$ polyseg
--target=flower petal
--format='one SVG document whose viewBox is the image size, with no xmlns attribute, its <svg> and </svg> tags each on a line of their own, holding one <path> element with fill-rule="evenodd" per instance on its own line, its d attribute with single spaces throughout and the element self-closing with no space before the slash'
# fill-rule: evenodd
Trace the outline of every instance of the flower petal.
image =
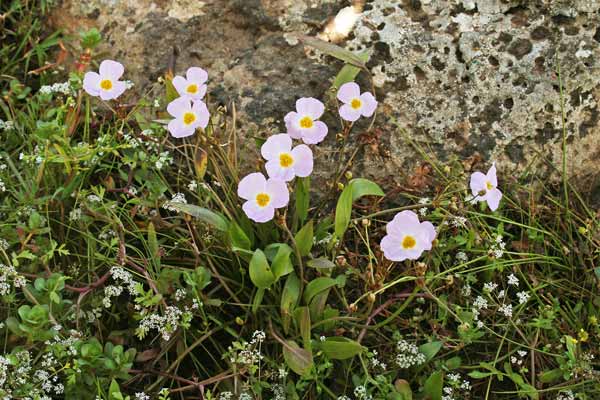
<svg viewBox="0 0 600 400">
<path fill-rule="evenodd" d="M 287 129 L 287 134 L 294 139 L 301 139 L 302 135 L 301 131 L 297 128 L 298 124 L 298 120 L 299 116 L 297 112 L 291 111 L 284 117 L 284 121 Z"/>
<path fill-rule="evenodd" d="M 360 97 L 360 89 L 359 85 L 354 82 L 349 82 L 342 85 L 339 89 L 337 94 L 337 98 L 341 101 L 345 103 L 351 103 L 352 99 Z"/>
<path fill-rule="evenodd" d="M 426 233 L 426 238 L 429 242 L 430 243 L 434 241 L 437 235 L 436 229 L 432 223 L 428 221 L 425 221 L 420 224 L 422 230 Z"/>
<path fill-rule="evenodd" d="M 323 113 L 325 109 L 324 104 L 320 101 L 314 98 L 310 97 L 308 98 L 301 98 L 297 100 L 296 105 L 296 110 L 300 115 L 304 116 L 308 115 L 314 119 L 320 118 Z"/>
<path fill-rule="evenodd" d="M 272 159 L 265 164 L 265 168 L 269 177 L 275 179 L 286 181 L 290 181 L 295 177 L 293 168 L 282 168 L 278 159 Z"/>
<path fill-rule="evenodd" d="M 392 235 L 387 235 L 382 238 L 379 245 L 383 251 L 384 257 L 391 261 L 402 261 L 406 259 L 400 246 L 401 239 L 399 237 Z"/>
<path fill-rule="evenodd" d="M 178 118 L 182 117 L 184 113 L 190 111 L 192 107 L 189 98 L 185 97 L 180 97 L 170 102 L 167 106 L 167 112 L 174 117 Z"/>
<path fill-rule="evenodd" d="M 478 171 L 474 172 L 471 176 L 470 182 L 470 186 L 472 193 L 473 196 L 477 196 L 480 191 L 485 190 L 486 190 L 486 186 L 487 176 L 482 173 Z"/>
<path fill-rule="evenodd" d="M 94 96 L 99 96 L 100 88 L 99 90 L 100 75 L 95 72 L 88 72 L 84 75 L 83 84 L 83 88 L 89 95 Z"/>
<path fill-rule="evenodd" d="M 194 100 L 192 106 L 192 110 L 196 115 L 197 119 L 195 122 L 195 126 L 198 126 L 204 129 L 207 127 L 209 121 L 210 115 L 209 111 L 206 105 L 203 101 L 199 100 Z"/>
<path fill-rule="evenodd" d="M 420 224 L 417 214 L 410 210 L 406 210 L 396 214 L 393 219 L 386 226 L 386 232 L 391 235 L 391 234 L 399 236 L 402 236 L 407 233 L 413 233 L 419 230 Z"/>
<path fill-rule="evenodd" d="M 486 174 L 487 179 L 492 185 L 494 188 L 497 187 L 497 172 L 496 167 L 494 162 Z"/>
<path fill-rule="evenodd" d="M 286 184 L 283 180 L 277 179 L 269 179 L 266 183 L 266 192 L 272 196 L 271 203 L 275 208 L 279 208 L 287 206 L 289 202 L 289 192 Z"/>
<path fill-rule="evenodd" d="M 502 193 L 499 189 L 495 188 L 487 192 L 485 198 L 491 211 L 494 211 L 498 208 L 500 201 L 502 197 Z"/>
<path fill-rule="evenodd" d="M 342 118 L 347 121 L 353 122 L 359 119 L 361 115 L 361 110 L 356 110 L 352 108 L 349 104 L 344 104 L 339 108 L 339 113 Z"/>
<path fill-rule="evenodd" d="M 124 67 L 121 63 L 111 60 L 105 60 L 101 62 L 99 69 L 100 76 L 103 78 L 109 78 L 116 81 L 123 75 L 124 71 Z"/>
<path fill-rule="evenodd" d="M 172 83 L 176 90 L 180 96 L 184 96 L 186 95 L 187 81 L 184 77 L 180 76 L 176 76 L 172 79 Z"/>
<path fill-rule="evenodd" d="M 248 217 L 252 220 L 256 222 L 261 223 L 267 222 L 273 219 L 275 210 L 273 206 L 261 207 L 258 206 L 255 201 L 251 200 L 246 202 L 242 205 L 242 208 Z"/>
<path fill-rule="evenodd" d="M 208 77 L 208 73 L 204 69 L 197 67 L 189 67 L 186 73 L 187 80 L 191 82 L 191 83 L 195 83 L 199 85 L 203 84 L 207 81 Z"/>
<path fill-rule="evenodd" d="M 377 107 L 378 103 L 374 96 L 369 92 L 364 92 L 360 97 L 362 104 L 361 112 L 363 116 L 368 117 L 372 116 L 375 111 Z"/>
<path fill-rule="evenodd" d="M 193 135 L 195 131 L 194 127 L 190 125 L 185 125 L 181 120 L 177 119 L 172 119 L 168 125 L 168 129 L 172 136 L 176 138 L 181 138 Z"/>
<path fill-rule="evenodd" d="M 261 147 L 261 154 L 264 159 L 268 160 L 272 160 L 279 157 L 280 152 L 290 152 L 292 145 L 292 138 L 287 134 L 277 134 L 269 137 Z"/>
<path fill-rule="evenodd" d="M 119 97 L 124 93 L 127 88 L 127 86 L 125 82 L 121 81 L 117 81 L 113 83 L 113 87 L 112 90 L 108 93 L 110 93 L 110 98 L 108 99 L 115 99 Z"/>
<path fill-rule="evenodd" d="M 301 129 L 301 136 L 304 143 L 309 144 L 315 144 L 319 143 L 324 140 L 327 135 L 328 131 L 328 127 L 324 122 L 320 121 L 315 121 L 313 127 L 309 129 Z M 290 136 L 294 136 L 290 134 Z"/>
<path fill-rule="evenodd" d="M 255 194 L 265 191 L 266 187 L 266 179 L 262 173 L 256 172 L 257 173 L 252 173 L 244 177 L 239 183 L 237 192 L 238 196 L 244 199 L 254 201 Z"/>
<path fill-rule="evenodd" d="M 312 150 L 307 146 L 302 144 L 295 147 L 291 152 L 294 159 L 294 163 L 293 168 L 296 176 L 301 177 L 305 177 L 309 176 L 312 172 L 314 163 Z"/>
</svg>

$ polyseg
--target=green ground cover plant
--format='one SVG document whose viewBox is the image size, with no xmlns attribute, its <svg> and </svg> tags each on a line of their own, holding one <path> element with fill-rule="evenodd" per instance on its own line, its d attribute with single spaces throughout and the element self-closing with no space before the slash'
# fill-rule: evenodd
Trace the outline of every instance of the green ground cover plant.
<svg viewBox="0 0 600 400">
<path fill-rule="evenodd" d="M 210 76 L 192 65 L 186 76 L 160 78 L 160 90 L 134 90 L 125 67 L 96 52 L 102 37 L 95 29 L 72 38 L 46 32 L 41 22 L 50 5 L 42 0 L 0 3 L 0 65 L 0 281 L 1 311 L 0 399 L 244 399 L 433 399 L 600 399 L 598 356 L 600 253 L 598 208 L 568 180 L 568 159 L 553 167 L 562 179 L 554 184 L 536 175 L 534 167 L 512 177 L 491 160 L 438 159 L 420 142 L 399 128 L 407 147 L 423 158 L 404 190 L 392 190 L 350 172 L 352 155 L 363 145 L 347 139 L 351 135 L 368 135 L 377 115 L 373 88 L 359 88 L 354 80 L 370 81 L 363 57 L 311 38 L 305 43 L 346 63 L 321 100 L 301 98 L 294 111 L 281 110 L 287 134 L 246 138 L 256 144 L 256 161 L 246 166 L 238 152 L 240 136 L 232 109 L 210 103 Z M 337 168 L 330 182 L 313 182 L 311 172 L 322 167 L 320 142 L 327 137 L 337 145 Z M 334 127 L 319 120 L 323 112 L 341 116 Z"/>
</svg>

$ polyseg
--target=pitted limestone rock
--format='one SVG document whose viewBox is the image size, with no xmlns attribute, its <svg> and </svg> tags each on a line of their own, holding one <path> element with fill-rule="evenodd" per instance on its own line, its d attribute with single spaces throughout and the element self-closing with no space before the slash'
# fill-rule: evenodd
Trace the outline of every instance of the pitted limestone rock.
<svg viewBox="0 0 600 400">
<path fill-rule="evenodd" d="M 381 105 L 374 134 L 362 135 L 369 121 L 358 122 L 356 135 L 349 140 L 370 143 L 356 156 L 354 165 L 361 175 L 400 183 L 407 176 L 397 171 L 411 171 L 420 160 L 408 143 L 407 136 L 435 152 L 438 158 L 465 157 L 478 153 L 486 160 L 495 159 L 504 171 L 517 171 L 542 155 L 560 165 L 562 129 L 560 80 L 562 84 L 571 169 L 573 175 L 599 176 L 600 136 L 598 103 L 600 98 L 600 2 L 593 0 L 355 0 L 351 2 L 359 17 L 348 38 L 338 43 L 351 50 L 371 52 L 369 66 Z M 349 2 L 329 0 L 217 0 L 200 2 L 184 0 L 63 0 L 53 17 L 55 25 L 76 31 L 85 26 L 98 26 L 106 37 L 105 53 L 127 65 L 127 78 L 135 81 L 138 88 L 150 85 L 175 61 L 175 71 L 182 74 L 189 65 L 204 66 L 210 73 L 209 94 L 213 101 L 225 104 L 235 100 L 242 137 L 283 131 L 282 117 L 293 108 L 295 99 L 306 95 L 323 99 L 341 62 L 328 57 L 315 57 L 292 34 L 318 35 Z M 340 128 L 334 110 L 324 119 L 332 127 L 329 139 L 319 147 L 320 163 L 330 163 L 338 147 L 333 138 Z M 318 169 L 324 178 L 336 169 L 324 166 Z M 371 86 L 365 76 L 358 77 L 363 87 Z"/>
</svg>

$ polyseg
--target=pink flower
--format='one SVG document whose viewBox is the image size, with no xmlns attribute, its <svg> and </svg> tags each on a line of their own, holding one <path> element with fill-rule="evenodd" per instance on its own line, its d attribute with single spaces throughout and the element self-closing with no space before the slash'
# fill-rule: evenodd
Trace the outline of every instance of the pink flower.
<svg viewBox="0 0 600 400">
<path fill-rule="evenodd" d="M 291 181 L 295 176 L 304 177 L 309 176 L 313 169 L 313 155 L 311 149 L 306 145 L 302 144 L 297 146 L 292 149 L 292 138 L 287 134 L 277 134 L 268 138 L 261 148 L 261 155 L 267 160 L 266 167 L 267 172 L 270 178 L 280 179 L 284 181 Z"/>
<path fill-rule="evenodd" d="M 491 210 L 494 211 L 498 208 L 503 193 L 497 188 L 497 175 L 495 163 L 492 166 L 485 175 L 481 172 L 477 171 L 471 175 L 470 186 L 474 197 L 471 201 L 476 202 L 486 201 Z"/>
<path fill-rule="evenodd" d="M 188 136 L 193 135 L 197 128 L 200 127 L 204 129 L 208 124 L 210 114 L 205 103 L 200 100 L 191 101 L 188 97 L 181 97 L 174 100 L 167 105 L 167 112 L 175 118 L 169 122 L 168 129 L 173 136 L 177 138 L 187 137 Z"/>
<path fill-rule="evenodd" d="M 201 100 L 205 95 L 207 90 L 207 86 L 205 83 L 208 78 L 208 74 L 204 69 L 197 67 L 190 67 L 186 73 L 186 78 L 179 76 L 175 76 L 172 81 L 173 85 L 181 97 L 182 96 L 189 97 L 190 99 Z"/>
<path fill-rule="evenodd" d="M 99 73 L 93 72 L 87 72 L 84 77 L 83 82 L 83 88 L 89 95 L 97 97 L 99 96 L 102 100 L 109 100 L 117 98 L 126 90 L 127 86 L 125 82 L 118 80 L 124 74 L 124 68 L 121 63 L 111 60 L 105 60 L 101 62 L 99 69 Z"/>
<path fill-rule="evenodd" d="M 239 182 L 238 189 L 238 196 L 246 200 L 242 207 L 247 216 L 254 221 L 260 223 L 270 221 L 274 216 L 275 209 L 285 207 L 289 202 L 289 193 L 286 184 L 283 180 L 271 178 L 267 180 L 262 173 L 251 173 L 245 177 Z"/>
<path fill-rule="evenodd" d="M 339 110 L 340 115 L 344 120 L 353 122 L 359 119 L 361 116 L 368 117 L 372 116 L 378 104 L 374 96 L 368 92 L 361 94 L 359 86 L 353 82 L 349 82 L 342 85 L 339 89 L 337 94 L 337 98 L 344 103 Z"/>
<path fill-rule="evenodd" d="M 305 144 L 315 144 L 321 142 L 329 132 L 326 124 L 318 120 L 322 115 L 324 111 L 324 107 L 323 103 L 316 99 L 312 98 L 301 98 L 296 101 L 296 111 L 289 112 L 284 118 L 288 134 L 295 139 L 302 139 Z"/>
<path fill-rule="evenodd" d="M 380 244 L 386 258 L 392 261 L 402 261 L 406 259 L 415 260 L 419 258 L 425 250 L 431 250 L 432 243 L 436 236 L 436 231 L 432 223 L 426 221 L 420 223 L 417 214 L 412 211 L 406 210 L 395 215 L 392 221 L 387 224 L 386 229 L 387 234 L 382 240 Z"/>
</svg>

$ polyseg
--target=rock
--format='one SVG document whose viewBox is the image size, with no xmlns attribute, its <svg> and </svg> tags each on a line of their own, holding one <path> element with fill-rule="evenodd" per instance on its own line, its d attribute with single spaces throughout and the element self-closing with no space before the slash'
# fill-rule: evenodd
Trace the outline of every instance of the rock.
<svg viewBox="0 0 600 400">
<path fill-rule="evenodd" d="M 359 121 L 345 151 L 350 154 L 359 142 L 365 144 L 354 160 L 355 174 L 373 178 L 389 186 L 406 182 L 422 159 L 409 143 L 418 143 L 442 161 L 479 155 L 486 164 L 477 166 L 480 170 L 495 160 L 503 176 L 518 175 L 534 161 L 546 157 L 557 167 L 561 162 L 562 128 L 560 79 L 562 82 L 570 174 L 580 178 L 600 175 L 600 132 L 598 103 L 600 99 L 600 22 L 598 2 L 590 0 L 543 0 L 535 2 L 524 0 L 401 0 L 356 0 L 351 4 L 359 15 L 349 36 L 339 44 L 355 52 L 370 51 L 369 65 L 380 106 L 374 130 L 365 133 L 370 121 Z M 210 73 L 209 94 L 213 102 L 224 104 L 235 101 L 242 139 L 283 131 L 283 118 L 298 97 L 329 98 L 328 88 L 342 63 L 306 48 L 295 39 L 294 33 L 317 35 L 334 26 L 343 23 L 344 14 L 353 15 L 346 2 L 329 0 L 216 0 L 210 1 L 174 0 L 63 0 L 50 21 L 56 26 L 77 32 L 83 27 L 98 26 L 108 42 L 103 51 L 126 64 L 128 77 L 140 88 L 152 85 L 174 60 L 177 74 L 193 65 L 205 67 Z M 330 178 L 340 160 L 335 135 L 340 129 L 333 102 L 325 119 L 330 127 L 330 136 L 318 149 L 317 169 L 321 178 Z M 361 75 L 358 80 L 363 88 L 370 88 L 370 80 Z M 537 161 L 539 172 L 545 172 L 548 165 Z"/>
</svg>

